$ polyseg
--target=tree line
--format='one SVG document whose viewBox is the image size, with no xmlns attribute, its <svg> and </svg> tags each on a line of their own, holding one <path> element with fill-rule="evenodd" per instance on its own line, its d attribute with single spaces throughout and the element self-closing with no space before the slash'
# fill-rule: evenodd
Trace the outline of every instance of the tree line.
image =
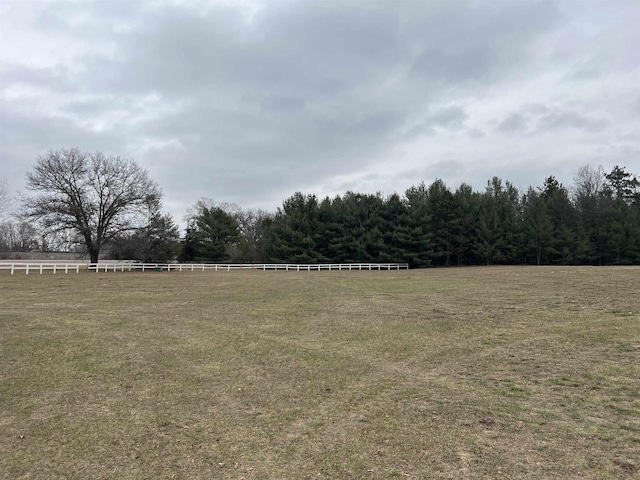
<svg viewBox="0 0 640 480">
<path fill-rule="evenodd" d="M 32 193 L 21 198 L 20 222 L 12 224 L 14 235 L 20 228 L 36 234 L 31 247 L 39 248 L 49 237 L 49 243 L 87 251 L 93 263 L 105 248 L 113 258 L 157 262 L 178 260 L 186 262 L 299 263 L 408 262 L 412 267 L 507 264 L 568 265 L 605 265 L 640 264 L 640 183 L 638 176 L 617 165 L 609 172 L 587 166 L 578 171 L 571 191 L 550 175 L 540 186 L 520 190 L 509 182 L 494 176 L 480 193 L 465 183 L 453 191 L 441 180 L 409 187 L 402 196 L 350 192 L 331 198 L 296 192 L 274 212 L 243 208 L 202 198 L 185 214 L 186 230 L 182 236 L 172 217 L 161 211 L 160 189 L 137 164 L 131 161 L 73 150 L 51 151 L 40 157 L 27 177 L 27 189 Z M 7 248 L 6 221 L 0 227 L 0 251 Z M 15 242 L 11 245 L 25 248 L 25 243 Z"/>
<path fill-rule="evenodd" d="M 463 265 L 526 264 L 599 265 L 640 263 L 640 192 L 638 178 L 617 166 L 610 173 L 584 166 L 578 173 L 572 194 L 552 176 L 547 177 L 542 186 L 521 192 L 512 184 L 497 177 L 491 178 L 483 192 L 477 192 L 464 183 L 453 192 L 441 180 L 410 187 L 403 196 L 394 194 L 387 197 L 349 192 L 344 195 L 319 201 L 316 196 L 297 193 L 288 198 L 270 221 L 263 240 L 265 257 L 272 261 L 295 262 L 324 262 L 385 261 L 406 262 L 415 267 Z"/>
</svg>

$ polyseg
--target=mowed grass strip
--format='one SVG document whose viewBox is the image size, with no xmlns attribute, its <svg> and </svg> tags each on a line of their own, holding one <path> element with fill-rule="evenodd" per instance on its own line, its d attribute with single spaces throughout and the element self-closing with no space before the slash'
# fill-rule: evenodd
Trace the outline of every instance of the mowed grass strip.
<svg viewBox="0 0 640 480">
<path fill-rule="evenodd" d="M 520 478 L 633 479 L 640 474 L 640 268 L 505 267 L 376 272 L 195 272 L 97 273 L 0 276 L 0 478 L 89 478 L 96 479 L 187 478 L 256 479 Z"/>
</svg>

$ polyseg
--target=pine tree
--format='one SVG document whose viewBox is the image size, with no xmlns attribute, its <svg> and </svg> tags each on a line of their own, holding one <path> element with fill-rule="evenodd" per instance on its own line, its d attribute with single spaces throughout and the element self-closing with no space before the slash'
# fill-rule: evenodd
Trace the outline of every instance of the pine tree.
<svg viewBox="0 0 640 480">
<path fill-rule="evenodd" d="M 428 208 L 428 193 L 425 185 L 422 181 L 417 187 L 411 187 L 405 192 L 408 208 L 407 224 L 410 237 L 408 251 L 408 263 L 413 267 L 423 267 L 431 265 L 431 239 L 432 235 L 429 231 L 430 215 Z"/>
<path fill-rule="evenodd" d="M 228 260 L 227 250 L 228 246 L 238 242 L 241 238 L 237 221 L 230 215 L 220 208 L 213 208 L 203 207 L 195 219 L 193 238 L 193 243 L 195 250 L 195 259 L 205 261 L 219 262 Z"/>
<path fill-rule="evenodd" d="M 456 191 L 454 195 L 454 213 L 452 243 L 457 265 L 474 263 L 474 258 L 473 248 L 481 200 L 481 196 L 477 192 L 473 192 L 471 186 L 463 183 Z"/>
<path fill-rule="evenodd" d="M 541 265 L 541 263 L 548 263 L 550 255 L 556 252 L 552 245 L 553 237 L 553 226 L 549 217 L 547 204 L 544 197 L 536 192 L 533 188 L 530 188 L 523 198 L 525 232 L 528 239 L 528 243 L 533 251 L 536 265 Z"/>
<path fill-rule="evenodd" d="M 434 264 L 449 266 L 453 252 L 455 203 L 453 196 L 442 180 L 436 179 L 429 187 L 427 193 L 427 209 L 429 217 L 428 228 L 431 235 L 431 257 Z"/>
</svg>

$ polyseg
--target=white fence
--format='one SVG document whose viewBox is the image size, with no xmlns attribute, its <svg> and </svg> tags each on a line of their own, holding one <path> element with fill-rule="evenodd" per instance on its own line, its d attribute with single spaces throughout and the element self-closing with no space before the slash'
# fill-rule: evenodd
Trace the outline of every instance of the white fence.
<svg viewBox="0 0 640 480">
<path fill-rule="evenodd" d="M 157 264 L 135 263 L 100 263 L 88 265 L 88 270 L 99 272 L 135 271 L 133 270 L 144 271 L 227 271 L 248 269 L 268 271 L 267 270 L 302 271 L 319 271 L 323 270 L 327 271 L 376 270 L 393 270 L 408 269 L 408 264 L 404 263 L 363 263 L 341 264 Z"/>
<path fill-rule="evenodd" d="M 2 262 L 0 265 L 0 270 L 9 270 L 12 276 L 17 271 L 23 271 L 27 274 L 32 273 L 36 273 L 43 274 L 44 271 L 52 271 L 54 274 L 58 272 L 65 273 L 73 272 L 78 273 L 82 269 L 87 269 L 87 263 L 38 263 L 34 262 L 14 263 L 8 263 Z"/>
<path fill-rule="evenodd" d="M 95 264 L 79 263 L 41 263 L 29 262 L 15 263 L 0 263 L 0 270 L 9 270 L 12 275 L 17 271 L 23 271 L 27 274 L 32 273 L 42 274 L 47 271 L 66 273 L 73 272 L 78 273 L 82 270 L 101 272 L 150 271 L 213 271 L 250 270 L 257 270 L 312 271 L 372 271 L 408 269 L 408 263 L 361 263 L 339 264 L 157 264 L 145 263 L 103 262 Z"/>
</svg>

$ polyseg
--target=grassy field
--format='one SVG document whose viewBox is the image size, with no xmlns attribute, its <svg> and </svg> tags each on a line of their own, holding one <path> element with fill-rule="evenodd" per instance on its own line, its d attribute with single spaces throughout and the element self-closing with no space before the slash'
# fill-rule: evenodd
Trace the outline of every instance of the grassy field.
<svg viewBox="0 0 640 480">
<path fill-rule="evenodd" d="M 640 477 L 640 268 L 513 267 L 371 272 L 90 273 L 0 276 L 0 478 L 138 479 L 181 478 L 257 479 L 510 479 L 628 479 Z"/>
</svg>

